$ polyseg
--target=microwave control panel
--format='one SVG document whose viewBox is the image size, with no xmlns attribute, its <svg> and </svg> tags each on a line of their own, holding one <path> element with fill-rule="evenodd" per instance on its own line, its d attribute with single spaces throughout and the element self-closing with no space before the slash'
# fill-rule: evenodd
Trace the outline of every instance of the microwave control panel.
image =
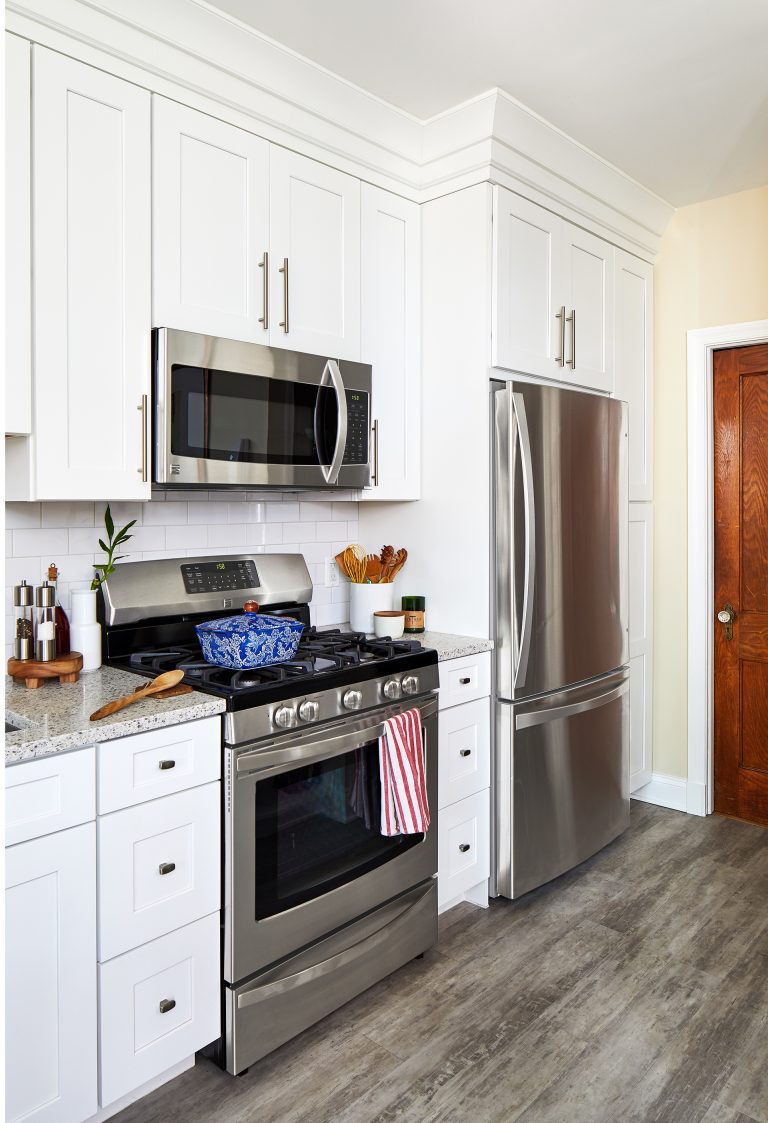
<svg viewBox="0 0 768 1123">
<path fill-rule="evenodd" d="M 347 414 L 347 441 L 342 462 L 344 465 L 369 463 L 369 395 L 363 391 L 346 390 Z"/>
<path fill-rule="evenodd" d="M 250 560 L 228 560 L 214 561 L 209 563 L 185 564 L 181 566 L 185 589 L 188 594 L 241 590 L 259 587 L 259 578 L 254 562 Z"/>
</svg>

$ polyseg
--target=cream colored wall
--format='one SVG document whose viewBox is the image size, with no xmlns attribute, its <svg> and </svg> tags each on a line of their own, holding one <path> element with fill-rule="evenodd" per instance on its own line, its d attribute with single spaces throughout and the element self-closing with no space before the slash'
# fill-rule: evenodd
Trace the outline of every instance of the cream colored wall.
<svg viewBox="0 0 768 1123">
<path fill-rule="evenodd" d="M 654 271 L 655 370 L 654 393 L 654 423 L 655 427 L 654 674 L 653 771 L 685 778 L 687 770 L 687 657 L 686 426 L 687 330 L 768 318 L 768 186 L 682 208 L 675 213 L 664 235 Z"/>
</svg>

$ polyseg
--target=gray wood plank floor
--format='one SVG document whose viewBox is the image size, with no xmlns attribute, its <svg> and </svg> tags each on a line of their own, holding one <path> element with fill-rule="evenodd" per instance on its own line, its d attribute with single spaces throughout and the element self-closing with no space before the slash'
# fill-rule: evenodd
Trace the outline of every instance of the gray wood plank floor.
<svg viewBox="0 0 768 1123">
<path fill-rule="evenodd" d="M 595 858 L 518 902 L 496 901 L 485 911 L 464 904 L 441 918 L 438 946 L 234 1079 L 205 1061 L 115 1117 L 121 1123 L 246 1123 L 370 1123 L 388 1121 L 466 1123 L 768 1123 L 768 830 L 718 817 L 697 818 L 633 802 L 631 830 Z"/>
</svg>

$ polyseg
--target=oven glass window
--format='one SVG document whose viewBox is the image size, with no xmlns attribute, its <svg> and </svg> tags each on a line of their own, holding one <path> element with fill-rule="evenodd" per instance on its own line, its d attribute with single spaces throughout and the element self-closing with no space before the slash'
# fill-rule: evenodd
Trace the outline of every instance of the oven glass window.
<svg viewBox="0 0 768 1123">
<path fill-rule="evenodd" d="M 338 410 L 336 395 L 331 387 L 205 368 L 174 365 L 172 371 L 171 410 L 171 452 L 177 456 L 259 464 L 313 465 L 330 463 L 337 436 Z"/>
<path fill-rule="evenodd" d="M 256 783 L 256 860 L 255 919 L 263 919 L 313 899 L 374 869 L 424 840 L 424 834 L 387 837 L 380 834 L 381 802 L 377 740 L 353 752 L 279 774 Z"/>
</svg>

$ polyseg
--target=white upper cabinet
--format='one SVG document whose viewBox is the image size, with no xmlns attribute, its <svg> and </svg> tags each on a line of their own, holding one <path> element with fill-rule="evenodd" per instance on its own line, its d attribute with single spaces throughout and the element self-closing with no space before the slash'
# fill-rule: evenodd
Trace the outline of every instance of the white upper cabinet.
<svg viewBox="0 0 768 1123">
<path fill-rule="evenodd" d="M 614 336 L 614 249 L 609 243 L 501 187 L 494 187 L 492 364 L 512 371 L 566 381 L 572 384 L 605 391 L 613 390 Z"/>
<path fill-rule="evenodd" d="M 282 148 L 272 145 L 270 159 L 270 345 L 351 360 L 360 360 L 360 180 Z"/>
<path fill-rule="evenodd" d="M 566 310 L 565 355 L 561 376 L 567 381 L 594 389 L 609 391 L 613 390 L 614 334 L 614 247 L 602 239 L 563 220 L 561 227 L 564 268 L 563 288 Z"/>
<path fill-rule="evenodd" d="M 269 325 L 265 307 L 268 279 L 269 199 L 269 143 L 248 132 L 161 97 L 153 97 L 153 325 L 265 344 L 269 344 Z"/>
<path fill-rule="evenodd" d="M 372 442 L 373 486 L 360 494 L 362 500 L 412 500 L 420 497 L 420 281 L 420 206 L 368 184 L 362 183 L 361 191 L 361 360 L 372 365 Z"/>
<path fill-rule="evenodd" d="M 615 394 L 629 403 L 629 500 L 651 500 L 653 496 L 653 444 L 652 431 L 653 397 L 652 319 L 653 301 L 653 270 L 651 265 L 621 250 L 616 250 L 616 379 Z"/>
<path fill-rule="evenodd" d="M 7 33 L 5 37 L 6 51 L 6 239 L 5 243 L 6 299 L 5 361 L 6 379 L 5 401 L 6 411 L 5 432 L 15 434 L 29 434 L 31 430 L 32 375 L 31 368 L 31 230 L 30 225 L 31 49 L 29 41 Z"/>
<path fill-rule="evenodd" d="M 52 51 L 34 46 L 34 116 L 33 185 L 35 356 L 33 499 L 149 499 L 148 397 L 150 388 L 151 253 L 150 148 L 150 94 L 136 86 Z"/>
<path fill-rule="evenodd" d="M 560 377 L 562 360 L 560 348 L 561 333 L 556 315 L 561 309 L 556 306 L 560 249 L 560 219 L 550 212 L 500 187 L 494 187 L 494 200 L 492 361 L 494 366 L 550 378 Z"/>
</svg>

